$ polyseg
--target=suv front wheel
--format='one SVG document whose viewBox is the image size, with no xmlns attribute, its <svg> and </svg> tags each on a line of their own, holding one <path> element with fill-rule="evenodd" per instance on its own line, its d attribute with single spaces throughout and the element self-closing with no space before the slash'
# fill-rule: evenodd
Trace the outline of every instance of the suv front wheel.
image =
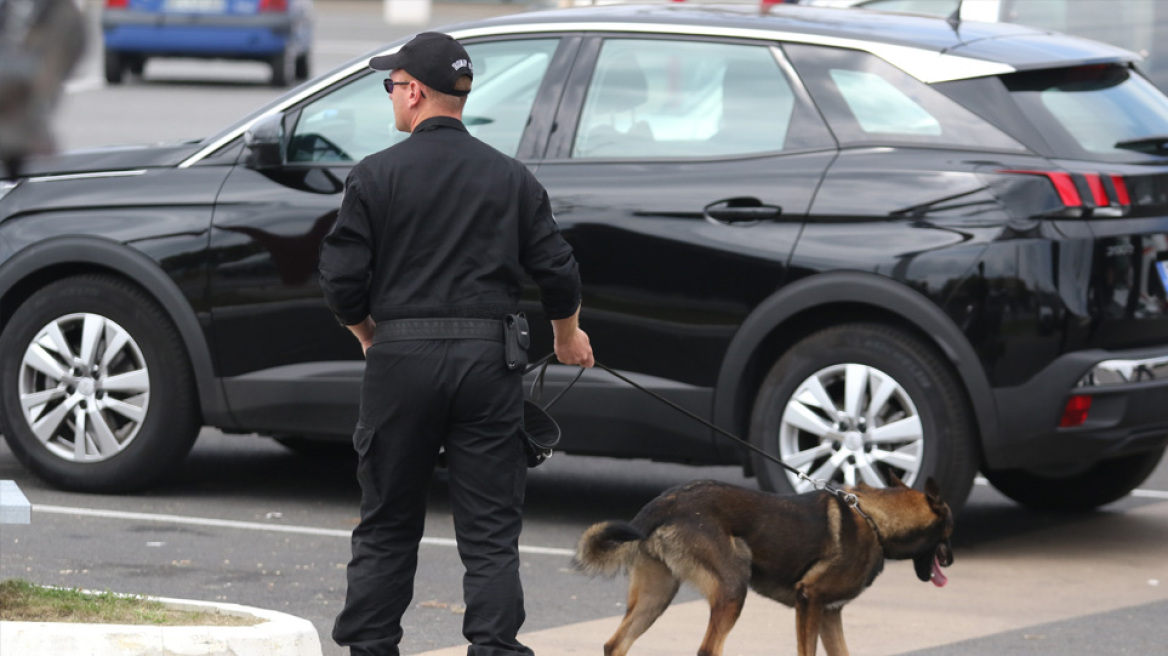
<svg viewBox="0 0 1168 656">
<path fill-rule="evenodd" d="M 141 489 L 170 473 L 188 453 L 200 428 L 192 373 L 179 335 L 165 314 L 149 296 L 131 283 L 107 276 L 89 275 L 62 279 L 39 290 L 22 303 L 0 335 L 0 425 L 13 452 L 31 470 L 54 485 L 65 489 L 110 493 Z"/>
<path fill-rule="evenodd" d="M 794 345 L 778 360 L 764 380 L 757 395 L 751 423 L 751 443 L 812 478 L 847 485 L 862 483 L 878 487 L 887 485 L 893 475 L 911 486 L 921 487 L 929 475 L 937 479 L 948 503 L 955 510 L 963 506 L 972 486 L 978 463 L 972 432 L 973 425 L 961 385 L 934 347 L 906 331 L 880 324 L 858 323 L 836 326 L 816 332 Z M 778 492 L 807 492 L 814 485 L 756 453 L 751 456 L 762 488 Z"/>
</svg>

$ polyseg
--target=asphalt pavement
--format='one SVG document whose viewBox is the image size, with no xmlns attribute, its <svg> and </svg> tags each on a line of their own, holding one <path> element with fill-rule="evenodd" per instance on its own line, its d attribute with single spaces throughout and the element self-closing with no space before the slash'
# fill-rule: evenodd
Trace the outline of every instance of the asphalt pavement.
<svg viewBox="0 0 1168 656">
<path fill-rule="evenodd" d="M 0 526 L 0 578 L 23 577 L 40 583 L 253 605 L 307 617 L 319 629 L 326 656 L 345 653 L 329 640 L 329 629 L 344 594 L 344 569 L 359 498 L 350 455 L 301 457 L 268 440 L 206 430 L 183 468 L 157 490 L 130 496 L 78 495 L 50 489 L 22 469 L 5 446 L 0 446 L 0 478 L 17 480 L 34 506 L 32 526 Z M 1139 494 L 1090 514 L 1067 516 L 1027 512 L 981 484 L 958 520 L 955 563 L 943 590 L 919 582 L 906 563 L 892 564 L 844 614 L 845 630 L 853 655 L 898 654 L 982 655 L 987 654 L 1165 654 L 1168 640 L 1168 463 L 1163 463 Z M 647 462 L 558 456 L 529 477 L 523 562 L 529 616 L 522 638 L 544 656 L 599 652 L 623 613 L 625 580 L 588 579 L 571 570 L 570 554 L 578 534 L 594 520 L 630 517 L 660 490 L 700 477 L 754 486 L 736 467 L 698 468 Z M 90 55 L 72 80 L 55 122 L 64 148 L 207 136 L 283 92 L 266 86 L 267 68 L 258 64 L 163 61 L 148 63 L 145 78 L 116 88 L 105 87 L 91 41 Z M 454 548 L 444 474 L 435 476 L 413 607 L 407 615 L 403 654 L 462 655 L 460 563 Z M 317 0 L 318 33 L 313 65 L 319 73 L 420 27 L 384 24 L 377 0 Z M 727 645 L 726 656 L 794 652 L 794 611 L 752 596 Z M 683 590 L 675 604 L 634 647 L 633 655 L 694 653 L 707 623 L 707 605 L 692 590 Z M 431 26 L 522 10 L 522 5 L 435 3 Z"/>
</svg>

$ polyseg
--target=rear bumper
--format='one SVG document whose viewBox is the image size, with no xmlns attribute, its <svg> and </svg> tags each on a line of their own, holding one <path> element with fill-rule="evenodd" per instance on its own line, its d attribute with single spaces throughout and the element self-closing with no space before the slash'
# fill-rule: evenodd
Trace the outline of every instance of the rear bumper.
<svg viewBox="0 0 1168 656">
<path fill-rule="evenodd" d="M 287 14 L 251 16 L 176 15 L 152 14 L 132 12 L 106 12 L 102 18 L 103 40 L 105 50 L 159 56 L 173 55 L 236 58 L 251 58 L 280 53 L 290 46 L 304 51 L 308 46 L 298 46 L 299 33 L 295 19 Z"/>
<path fill-rule="evenodd" d="M 1000 434 L 983 436 L 986 464 L 995 469 L 1085 466 L 1106 458 L 1155 449 L 1168 444 L 1168 346 L 1122 352 L 1096 350 L 1066 354 L 1024 385 L 994 391 L 1000 419 Z M 1059 421 L 1068 398 L 1077 395 L 1091 396 L 1092 402 L 1085 424 L 1070 428 L 1059 428 Z"/>
</svg>

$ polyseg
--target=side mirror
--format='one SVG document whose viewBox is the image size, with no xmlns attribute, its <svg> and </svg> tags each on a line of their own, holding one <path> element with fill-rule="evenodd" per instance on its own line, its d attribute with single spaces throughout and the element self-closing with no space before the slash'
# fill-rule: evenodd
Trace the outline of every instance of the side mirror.
<svg viewBox="0 0 1168 656">
<path fill-rule="evenodd" d="M 244 134 L 244 146 L 247 152 L 246 159 L 246 166 L 255 170 L 268 170 L 282 167 L 285 159 L 283 116 L 278 114 L 265 117 L 254 124 Z"/>
</svg>

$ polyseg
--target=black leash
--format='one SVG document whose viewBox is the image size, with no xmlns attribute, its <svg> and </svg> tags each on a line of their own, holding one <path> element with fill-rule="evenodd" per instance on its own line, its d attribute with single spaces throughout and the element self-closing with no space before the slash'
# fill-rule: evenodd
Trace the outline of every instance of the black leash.
<svg viewBox="0 0 1168 656">
<path fill-rule="evenodd" d="M 859 513 L 879 535 L 874 521 L 860 507 L 857 495 L 833 486 L 827 479 L 813 479 L 805 473 L 789 465 L 773 455 L 645 387 L 615 370 L 597 361 L 594 366 L 610 374 L 616 378 L 698 422 L 719 434 L 732 440 L 771 461 L 797 476 L 801 480 L 808 482 L 816 489 L 826 491 L 836 496 Z M 532 395 L 538 399 L 542 396 L 544 377 L 548 365 L 554 357 L 553 353 L 545 356 L 528 367 L 525 372 L 529 372 L 538 367 L 543 367 L 532 386 Z M 549 407 L 561 398 L 581 378 L 585 368 L 580 366 L 580 370 L 575 377 L 545 408 Z"/>
</svg>

